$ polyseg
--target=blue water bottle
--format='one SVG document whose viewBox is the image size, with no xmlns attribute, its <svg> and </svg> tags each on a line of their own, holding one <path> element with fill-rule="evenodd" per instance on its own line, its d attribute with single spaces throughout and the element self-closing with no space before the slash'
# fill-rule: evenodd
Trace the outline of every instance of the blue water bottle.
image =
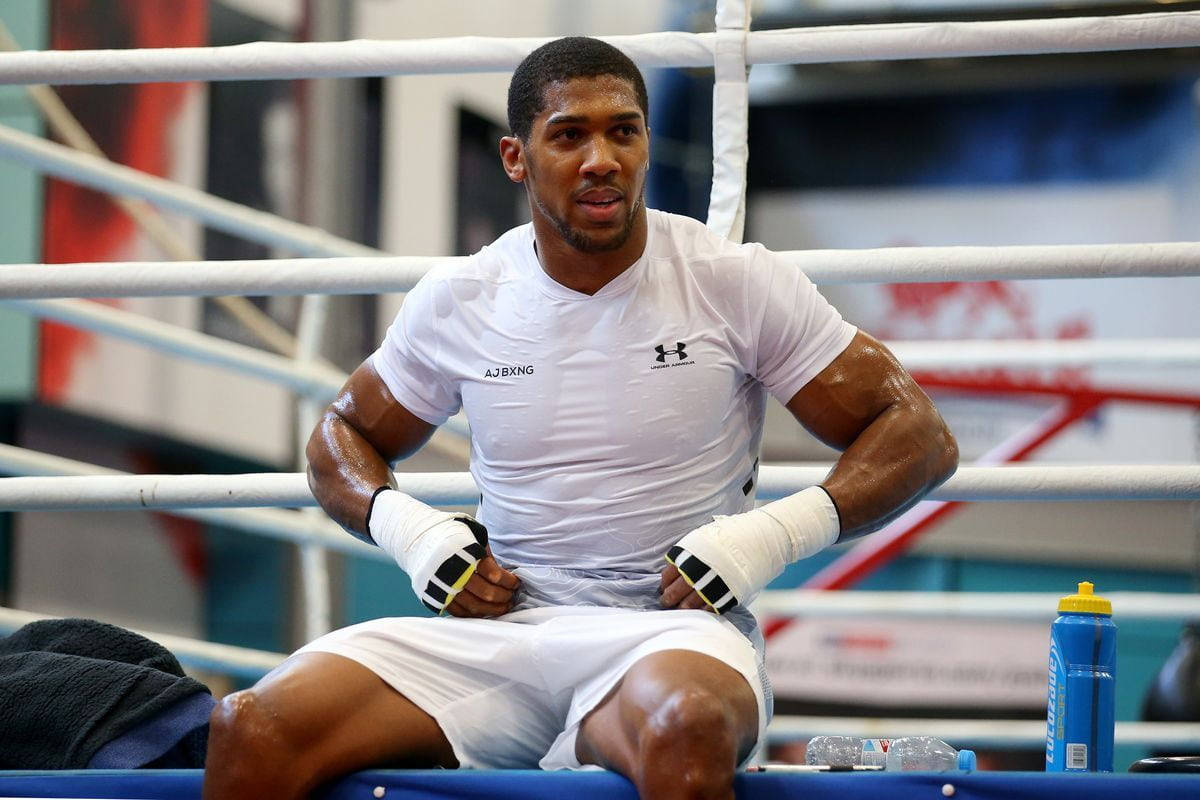
<svg viewBox="0 0 1200 800">
<path fill-rule="evenodd" d="M 1114 702 L 1116 644 L 1116 627 L 1112 621 L 1111 602 L 1093 594 L 1093 583 L 1080 582 L 1077 594 L 1061 598 L 1058 608 L 1059 615 L 1052 625 L 1049 664 L 1046 758 L 1046 770 L 1053 772 L 1111 772 L 1113 767 Z"/>
</svg>

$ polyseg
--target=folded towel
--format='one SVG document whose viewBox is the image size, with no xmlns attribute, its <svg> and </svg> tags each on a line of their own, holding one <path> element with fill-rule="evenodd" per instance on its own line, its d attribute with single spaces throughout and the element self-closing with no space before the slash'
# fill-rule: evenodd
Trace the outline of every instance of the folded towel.
<svg viewBox="0 0 1200 800">
<path fill-rule="evenodd" d="M 120 627 L 92 620 L 68 618 L 33 622 L 0 640 L 0 769 L 84 769 L 103 746 L 199 692 L 209 694 L 206 686 L 185 675 L 176 658 L 161 645 Z M 203 761 L 203 741 L 189 748 L 191 758 Z M 184 734 L 196 734 L 194 728 Z"/>
</svg>

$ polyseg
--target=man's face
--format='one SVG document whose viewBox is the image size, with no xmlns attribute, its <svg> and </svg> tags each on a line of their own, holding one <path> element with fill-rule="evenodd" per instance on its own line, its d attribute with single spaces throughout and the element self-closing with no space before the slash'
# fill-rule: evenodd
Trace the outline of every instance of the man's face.
<svg viewBox="0 0 1200 800">
<path fill-rule="evenodd" d="M 634 89 L 626 79 L 604 75 L 548 84 L 544 94 L 545 109 L 535 118 L 528 140 L 520 145 L 519 163 L 534 214 L 546 220 L 566 243 L 582 252 L 606 252 L 619 249 L 629 239 L 638 213 L 643 211 L 643 194 L 649 155 L 648 129 Z"/>
</svg>

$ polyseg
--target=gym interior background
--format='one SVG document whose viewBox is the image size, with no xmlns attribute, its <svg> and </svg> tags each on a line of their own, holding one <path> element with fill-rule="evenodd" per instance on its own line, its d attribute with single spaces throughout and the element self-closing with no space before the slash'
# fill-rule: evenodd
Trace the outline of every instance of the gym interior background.
<svg viewBox="0 0 1200 800">
<path fill-rule="evenodd" d="M 1135 52 L 752 68 L 747 236 L 776 249 L 1185 241 L 1200 239 L 1199 50 L 1190 48 Z M 466 254 L 527 217 L 523 193 L 500 172 L 495 142 L 504 132 L 505 73 L 368 79 L 60 87 L 63 100 L 112 159 L 402 255 Z M 0 441 L 130 471 L 230 473 L 297 469 L 294 399 L 283 388 L 0 309 Z M 161 514 L 42 512 L 0 515 L 0 605 L 51 614 L 91 616 L 126 626 L 284 652 L 299 645 L 296 558 L 288 545 Z M 457 2 L 273 0 L 29 0 L 0 7 L 0 19 L 22 48 L 186 47 L 260 41 L 635 33 L 656 30 L 712 30 L 712 4 L 687 0 Z M 966 504 L 943 518 L 909 553 L 857 584 L 864 589 L 1072 592 L 1077 580 L 1092 579 L 1101 593 L 1121 590 L 1196 591 L 1200 565 L 1200 503 Z M 771 653 L 782 712 L 1036 718 L 1044 714 L 1046 625 L 1020 622 L 995 625 L 856 619 L 802 620 L 777 637 Z M 826 293 L 850 320 L 884 339 L 1192 337 L 1200 334 L 1198 279 L 831 286 Z M 1026 429 L 1060 399 L 1096 386 L 1195 395 L 1200 389 L 1196 370 L 1110 369 L 986 370 L 924 374 L 944 411 L 969 463 Z M 0 260 L 12 263 L 163 259 L 163 253 L 105 196 L 0 161 Z M 653 150 L 648 204 L 704 219 L 711 176 L 711 70 L 648 70 Z M 1195 463 L 1200 460 L 1200 410 L 1178 404 L 1112 402 L 1089 414 L 1032 455 L 1043 463 Z M 766 0 L 754 4 L 754 28 L 951 19 L 1001 19 L 1161 10 L 1161 2 Z M 377 562 L 332 555 L 335 623 L 420 611 L 399 571 Z M 1120 622 L 1117 719 L 1137 719 L 1151 681 L 1181 640 L 1177 622 Z M 337 298 L 322 356 L 348 371 L 372 350 L 401 301 L 387 296 Z M 111 301 L 122 308 L 245 343 L 259 344 L 210 299 L 165 298 Z M 762 456 L 767 463 L 827 461 L 833 456 L 773 406 Z M 205 260 L 289 256 L 168 216 L 173 231 Z M 43 135 L 46 126 L 23 87 L 1 87 L 0 123 Z M 466 442 L 449 434 L 401 468 L 463 471 Z M 258 298 L 254 303 L 286 328 L 296 328 L 297 298 Z M 797 586 L 840 554 L 835 550 L 791 567 L 774 587 Z M 1037 767 L 1041 755 L 1027 752 L 1001 764 Z M 1012 393 L 1013 385 L 1041 385 L 1050 395 Z M 1118 752 L 1119 768 L 1145 753 Z M 215 689 L 238 684 L 212 674 Z"/>
</svg>

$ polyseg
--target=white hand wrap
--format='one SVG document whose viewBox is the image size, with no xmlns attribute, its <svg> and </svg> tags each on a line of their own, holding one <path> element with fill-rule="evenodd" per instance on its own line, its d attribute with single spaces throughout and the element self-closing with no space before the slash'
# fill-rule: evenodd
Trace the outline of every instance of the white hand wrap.
<svg viewBox="0 0 1200 800">
<path fill-rule="evenodd" d="M 485 527 L 470 516 L 439 511 L 397 490 L 387 489 L 376 494 L 371 508 L 368 523 L 371 538 L 395 559 L 396 563 L 410 576 L 414 593 L 427 608 L 440 615 L 463 588 L 486 553 L 487 535 Z"/>
<path fill-rule="evenodd" d="M 834 543 L 840 534 L 840 525 L 837 510 L 830 497 L 821 487 L 816 486 L 742 514 L 715 517 L 714 521 L 690 532 L 668 551 L 667 559 L 705 602 L 719 613 L 725 613 L 739 603 L 746 604 L 791 563 L 814 554 Z"/>
</svg>

